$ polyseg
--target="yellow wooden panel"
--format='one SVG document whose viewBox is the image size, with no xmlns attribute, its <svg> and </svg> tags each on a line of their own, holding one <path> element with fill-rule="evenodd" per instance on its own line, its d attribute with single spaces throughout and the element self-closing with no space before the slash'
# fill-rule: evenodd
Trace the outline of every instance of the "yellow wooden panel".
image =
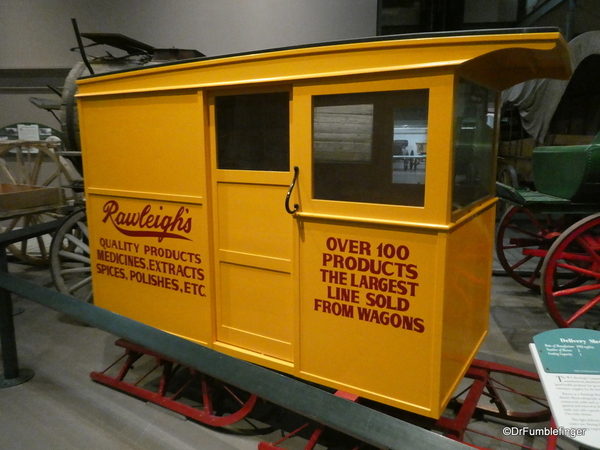
<svg viewBox="0 0 600 450">
<path fill-rule="evenodd" d="M 212 314 L 209 255 L 206 228 L 206 212 L 203 206 L 91 195 L 88 200 L 87 213 L 90 232 L 90 246 L 92 262 L 94 296 L 96 305 L 155 327 L 206 344 L 212 343 Z"/>
<path fill-rule="evenodd" d="M 226 263 L 221 263 L 220 268 L 220 300 L 218 310 L 218 321 L 217 340 L 249 350 L 289 361 L 293 359 L 292 341 L 293 337 L 293 293 L 291 276 L 285 273 L 269 271 L 257 268 Z"/>
<path fill-rule="evenodd" d="M 177 93 L 165 94 L 155 93 L 149 96 L 124 96 L 106 97 L 88 101 L 80 111 L 80 120 L 82 132 L 82 143 L 86 186 L 93 188 L 115 189 L 134 192 L 197 196 L 202 195 L 205 182 L 205 171 L 203 115 L 197 92 L 189 91 L 185 94 Z"/>
<path fill-rule="evenodd" d="M 443 316 L 443 327 L 444 333 L 441 350 L 441 388 L 450 395 L 455 384 L 459 382 L 486 335 L 488 329 L 492 263 L 495 217 L 495 208 L 492 200 L 479 215 L 457 227 L 447 236 L 445 280 L 444 286 L 445 306 Z"/>
<path fill-rule="evenodd" d="M 285 211 L 284 202 L 288 187 L 279 186 L 252 184 L 218 183 L 217 187 L 218 191 L 218 198 L 217 202 L 219 231 L 219 248 L 237 252 L 291 260 L 292 252 L 291 246 L 293 227 L 293 218 Z"/>
<path fill-rule="evenodd" d="M 436 386 L 439 382 L 433 359 L 438 342 L 434 340 L 434 331 L 439 325 L 436 319 L 442 299 L 433 297 L 437 280 L 435 267 L 437 235 L 433 233 L 343 226 L 332 224 L 304 222 L 304 239 L 301 246 L 300 361 L 299 369 L 302 376 L 421 414 L 430 415 L 437 413 Z"/>
</svg>

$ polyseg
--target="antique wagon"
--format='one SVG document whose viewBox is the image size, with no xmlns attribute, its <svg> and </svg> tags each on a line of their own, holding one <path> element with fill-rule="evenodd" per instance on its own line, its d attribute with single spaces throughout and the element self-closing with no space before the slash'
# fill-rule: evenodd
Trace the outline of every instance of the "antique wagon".
<svg viewBox="0 0 600 450">
<path fill-rule="evenodd" d="M 563 38 L 554 30 L 510 30 L 375 38 L 207 58 L 79 79 L 78 109 L 81 133 L 94 296 L 97 305 L 244 360 L 427 417 L 439 418 L 487 333 L 494 228 L 497 92 L 529 78 L 570 76 L 569 56 Z M 407 171 L 394 153 L 399 144 L 413 148 L 421 163 Z"/>
<path fill-rule="evenodd" d="M 499 260 L 509 275 L 519 283 L 533 290 L 541 291 L 543 299 L 553 320 L 559 327 L 588 327 L 597 328 L 600 324 L 600 215 L 600 134 L 588 145 L 541 147 L 534 149 L 532 159 L 536 190 L 515 190 L 500 184 L 499 196 L 517 205 L 508 210 L 499 223 L 496 241 L 496 249 Z"/>
</svg>

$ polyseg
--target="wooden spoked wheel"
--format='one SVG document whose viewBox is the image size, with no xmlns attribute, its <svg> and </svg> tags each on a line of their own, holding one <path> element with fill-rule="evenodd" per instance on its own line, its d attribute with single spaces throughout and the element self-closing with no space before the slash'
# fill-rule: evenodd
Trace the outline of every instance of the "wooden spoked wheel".
<svg viewBox="0 0 600 450">
<path fill-rule="evenodd" d="M 0 221 L 0 232 L 5 232 L 27 227 L 53 220 L 61 216 L 58 210 L 58 206 L 64 206 L 70 199 L 71 194 L 64 192 L 63 187 L 71 184 L 73 180 L 64 160 L 55 154 L 52 144 L 42 143 L 33 147 L 29 147 L 6 145 L 0 146 L 0 183 L 29 186 L 60 187 L 60 205 L 52 205 L 32 209 L 16 210 L 10 217 Z M 49 261 L 49 255 L 50 239 L 40 236 L 35 238 L 22 241 L 6 247 L 12 255 L 25 262 L 35 265 L 47 265 Z"/>
<path fill-rule="evenodd" d="M 61 293 L 75 297 L 87 303 L 93 303 L 93 297 L 89 241 L 85 210 L 78 210 L 70 215 L 59 229 L 53 238 L 50 250 L 51 265 L 50 270 L 55 286 Z"/>
<path fill-rule="evenodd" d="M 543 290 L 542 295 L 550 316 L 559 327 L 571 327 L 600 328 L 600 213 L 584 218 L 567 229 L 553 244 L 548 253 L 542 269 Z M 566 274 L 572 278 L 576 277 L 581 281 L 575 286 L 569 286 L 561 285 L 562 279 Z"/>
<path fill-rule="evenodd" d="M 538 293 L 540 289 L 540 275 L 544 257 L 554 241 L 566 227 L 568 217 L 564 215 L 535 213 L 525 208 L 513 206 L 506 211 L 499 224 L 495 242 L 497 258 L 507 274 L 520 284 Z"/>
<path fill-rule="evenodd" d="M 50 239 L 45 236 L 37 236 L 37 237 L 21 241 L 11 245 L 7 246 L 8 251 L 19 260 L 32 265 L 39 266 L 46 266 L 49 262 L 49 253 Z M 45 223 L 59 218 L 60 214 L 48 213 L 35 213 L 22 215 L 2 221 L 0 225 L 0 232 L 6 232 Z"/>
</svg>

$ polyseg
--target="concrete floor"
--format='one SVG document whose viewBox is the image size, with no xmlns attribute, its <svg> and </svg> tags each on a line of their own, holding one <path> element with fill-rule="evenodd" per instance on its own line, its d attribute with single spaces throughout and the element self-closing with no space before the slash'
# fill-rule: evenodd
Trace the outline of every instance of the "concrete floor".
<svg viewBox="0 0 600 450">
<path fill-rule="evenodd" d="M 255 450 L 261 440 L 273 441 L 281 437 L 281 431 L 267 427 L 272 423 L 252 422 L 260 431 L 254 431 L 246 421 L 239 427 L 216 431 L 161 408 L 92 382 L 88 373 L 108 367 L 123 352 L 114 345 L 115 337 L 97 329 L 75 322 L 65 316 L 23 298 L 13 298 L 15 309 L 21 312 L 15 316 L 20 367 L 35 370 L 35 376 L 29 381 L 18 386 L 0 390 L 0 450 L 78 450 L 83 449 L 106 450 L 184 450 L 188 449 L 233 450 Z M 494 276 L 488 337 L 481 349 L 480 358 L 534 371 L 528 345 L 536 334 L 555 327 L 545 310 L 538 295 L 532 294 L 506 276 Z M 543 438 L 510 438 L 528 447 L 509 445 L 469 432 L 465 441 L 493 449 L 546 448 Z M 49 271 L 11 264 L 10 270 L 38 283 L 51 286 Z M 473 429 L 501 436 L 502 423 L 485 420 L 472 423 Z M 285 446 L 290 449 L 304 449 L 306 437 L 292 438 Z M 572 442 L 560 437 L 558 448 L 568 450 L 579 448 Z M 275 408 L 275 415 L 287 414 L 289 421 L 297 420 L 289 414 Z M 329 446 L 341 444 L 335 437 L 330 439 Z M 531 425 L 542 428 L 548 424 Z M 316 449 L 328 448 L 319 444 Z"/>
</svg>

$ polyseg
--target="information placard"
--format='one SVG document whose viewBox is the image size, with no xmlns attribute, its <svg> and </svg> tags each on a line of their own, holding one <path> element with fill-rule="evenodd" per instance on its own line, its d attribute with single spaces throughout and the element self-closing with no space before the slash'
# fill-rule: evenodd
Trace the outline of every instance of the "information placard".
<svg viewBox="0 0 600 450">
<path fill-rule="evenodd" d="M 39 141 L 40 139 L 39 126 L 36 124 L 18 124 L 18 137 L 20 140 L 35 141 Z"/>
<path fill-rule="evenodd" d="M 550 373 L 593 374 L 600 375 L 600 332 L 591 330 L 574 328 L 575 329 L 563 329 L 551 330 L 534 336 L 534 342 L 545 371 Z"/>
<path fill-rule="evenodd" d="M 534 337 L 534 343 L 529 346 L 555 421 L 560 435 L 569 437 L 592 448 L 600 448 L 600 332 L 586 329 L 558 329 L 542 333 Z"/>
</svg>

